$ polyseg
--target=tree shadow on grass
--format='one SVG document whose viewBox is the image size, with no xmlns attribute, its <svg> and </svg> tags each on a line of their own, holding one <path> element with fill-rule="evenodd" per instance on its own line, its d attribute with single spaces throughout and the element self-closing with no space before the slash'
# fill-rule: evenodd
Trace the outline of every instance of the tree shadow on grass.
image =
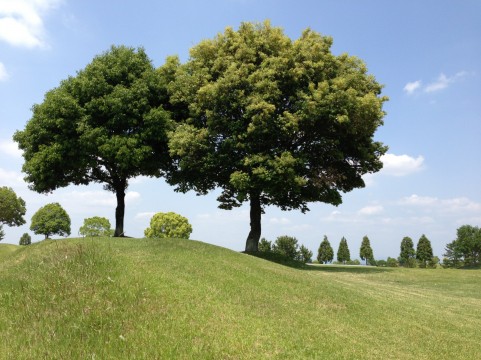
<svg viewBox="0 0 481 360">
<path fill-rule="evenodd" d="M 243 252 L 246 254 L 278 264 L 292 268 L 301 270 L 310 271 L 349 273 L 363 274 L 364 273 L 379 273 L 392 271 L 392 269 L 384 267 L 380 267 L 356 265 L 330 265 L 308 264 L 287 258 L 282 255 L 270 252 L 271 253 L 259 252 Z"/>
<path fill-rule="evenodd" d="M 378 273 L 389 272 L 393 269 L 385 267 L 380 267 L 357 265 L 322 265 L 313 264 L 309 265 L 306 265 L 305 270 L 312 271 L 328 272 L 345 273 L 365 274 L 374 273 Z"/>
</svg>

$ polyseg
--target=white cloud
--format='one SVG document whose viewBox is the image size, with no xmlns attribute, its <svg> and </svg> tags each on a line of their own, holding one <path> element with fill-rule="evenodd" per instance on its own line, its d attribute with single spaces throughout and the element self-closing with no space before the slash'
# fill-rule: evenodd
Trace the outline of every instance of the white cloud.
<svg viewBox="0 0 481 360">
<path fill-rule="evenodd" d="M 461 197 L 448 199 L 440 199 L 436 197 L 421 196 L 414 194 L 397 202 L 402 205 L 421 207 L 433 212 L 437 212 L 443 214 L 460 214 L 473 213 L 481 211 L 481 204 L 473 201 L 465 197 Z"/>
<path fill-rule="evenodd" d="M 9 76 L 3 63 L 0 62 L 0 82 L 6 81 L 9 77 Z"/>
<path fill-rule="evenodd" d="M 382 173 L 387 175 L 398 176 L 405 176 L 419 171 L 423 168 L 424 160 L 423 156 L 419 156 L 416 158 L 406 155 L 385 154 L 381 158 L 383 165 Z"/>
<path fill-rule="evenodd" d="M 144 221 L 146 220 L 150 221 L 150 219 L 157 213 L 155 212 L 140 212 L 142 213 L 138 213 L 135 215 L 135 219 L 138 220 Z"/>
<path fill-rule="evenodd" d="M 447 77 L 445 74 L 441 73 L 436 81 L 429 84 L 425 87 L 424 91 L 428 93 L 442 90 L 446 88 L 451 84 L 466 76 L 468 72 L 462 71 L 461 71 L 450 77 Z"/>
<path fill-rule="evenodd" d="M 112 192 L 96 190 L 92 191 L 79 191 L 76 190 L 66 193 L 61 196 L 63 201 L 77 203 L 77 204 L 92 207 L 115 207 L 117 204 L 116 196 Z M 134 202 L 140 198 L 140 193 L 132 191 L 126 193 L 125 200 L 126 205 L 130 204 Z"/>
<path fill-rule="evenodd" d="M 11 140 L 0 140 L 0 152 L 12 157 L 19 158 L 21 158 L 22 154 L 22 152 L 18 147 L 17 143 Z"/>
<path fill-rule="evenodd" d="M 46 32 L 44 27 L 43 16 L 60 4 L 63 0 L 0 0 L 0 39 L 14 46 L 27 47 L 27 48 L 46 47 Z"/>
<path fill-rule="evenodd" d="M 416 90 L 421 87 L 422 82 L 420 81 L 422 80 L 418 80 L 416 81 L 407 83 L 403 89 L 408 95 L 411 95 Z"/>
<path fill-rule="evenodd" d="M 10 171 L 0 168 L 0 184 L 3 186 L 15 186 L 22 185 L 24 184 L 23 177 L 22 175 L 14 171 Z"/>
<path fill-rule="evenodd" d="M 366 206 L 360 209 L 358 212 L 359 215 L 367 216 L 380 214 L 381 213 L 384 211 L 384 207 L 380 205 L 372 205 L 370 206 Z"/>
<path fill-rule="evenodd" d="M 273 217 L 274 218 L 270 218 L 269 221 L 270 224 L 279 225 L 287 225 L 291 223 L 291 222 L 288 218 L 282 217 L 281 218 Z"/>
</svg>

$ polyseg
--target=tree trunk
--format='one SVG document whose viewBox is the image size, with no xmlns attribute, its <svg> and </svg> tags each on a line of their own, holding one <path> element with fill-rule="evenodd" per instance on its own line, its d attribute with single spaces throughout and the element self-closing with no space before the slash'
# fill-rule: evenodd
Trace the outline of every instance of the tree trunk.
<svg viewBox="0 0 481 360">
<path fill-rule="evenodd" d="M 114 237 L 123 237 L 124 235 L 124 225 L 125 203 L 125 192 L 124 188 L 120 188 L 116 190 L 117 205 L 115 213 L 115 219 L 116 223 L 115 228 Z"/>
<path fill-rule="evenodd" d="M 260 194 L 250 194 L 250 231 L 246 241 L 245 252 L 258 252 L 258 247 L 259 241 L 261 234 L 261 217 L 262 211 L 260 199 Z"/>
</svg>

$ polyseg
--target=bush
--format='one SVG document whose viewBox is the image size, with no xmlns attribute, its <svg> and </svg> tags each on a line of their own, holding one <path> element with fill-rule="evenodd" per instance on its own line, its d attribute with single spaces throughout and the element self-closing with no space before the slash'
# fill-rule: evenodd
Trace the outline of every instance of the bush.
<svg viewBox="0 0 481 360">
<path fill-rule="evenodd" d="M 311 263 L 313 254 L 308 248 L 303 245 L 301 245 L 301 246 L 298 253 L 298 260 L 304 263 Z"/>
<path fill-rule="evenodd" d="M 28 233 L 24 233 L 21 237 L 19 243 L 19 245 L 30 245 L 31 243 L 31 237 Z"/>
<path fill-rule="evenodd" d="M 387 266 L 387 262 L 384 260 L 377 260 L 376 262 L 376 266 L 381 267 L 385 267 Z"/>
<path fill-rule="evenodd" d="M 259 243 L 258 247 L 258 251 L 261 252 L 265 253 L 273 251 L 272 250 L 272 246 L 271 242 L 267 240 L 264 238 L 262 238 Z"/>
<path fill-rule="evenodd" d="M 151 218 L 150 225 L 144 232 L 145 237 L 150 238 L 178 238 L 189 239 L 190 235 L 193 230 L 187 218 L 173 212 L 169 212 L 165 213 L 161 212 L 157 213 Z"/>
<path fill-rule="evenodd" d="M 428 267 L 433 268 L 437 268 L 438 263 L 439 265 L 440 260 L 437 256 L 433 256 L 429 262 L 428 263 Z"/>
<path fill-rule="evenodd" d="M 346 261 L 346 263 L 344 264 L 349 265 L 361 265 L 361 262 L 357 259 L 353 259 L 355 260 L 350 260 Z"/>
<path fill-rule="evenodd" d="M 399 265 L 398 261 L 394 258 L 388 257 L 386 262 L 386 266 L 389 267 L 398 267 Z"/>
<path fill-rule="evenodd" d="M 94 216 L 96 217 L 88 218 L 84 219 L 84 224 L 80 227 L 79 232 L 80 235 L 90 237 L 94 237 L 105 236 L 105 237 L 113 235 L 113 230 L 111 229 L 111 225 L 108 219 L 104 217 Z"/>
<path fill-rule="evenodd" d="M 285 257 L 289 259 L 294 260 L 298 259 L 298 241 L 295 237 L 285 236 L 281 236 L 277 238 L 272 246 L 272 251 Z"/>
</svg>

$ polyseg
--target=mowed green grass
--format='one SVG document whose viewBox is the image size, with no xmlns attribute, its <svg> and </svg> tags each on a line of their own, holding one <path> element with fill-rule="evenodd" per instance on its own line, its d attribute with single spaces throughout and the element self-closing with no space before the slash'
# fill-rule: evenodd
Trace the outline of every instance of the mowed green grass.
<svg viewBox="0 0 481 360">
<path fill-rule="evenodd" d="M 481 339 L 481 271 L 474 270 L 418 269 L 394 269 L 359 267 L 314 266 L 303 269 L 294 269 L 251 256 L 195 241 L 183 240 L 109 239 L 89 239 L 49 240 L 16 249 L 0 261 L 0 359 L 470 359 L 479 358 Z"/>
</svg>

